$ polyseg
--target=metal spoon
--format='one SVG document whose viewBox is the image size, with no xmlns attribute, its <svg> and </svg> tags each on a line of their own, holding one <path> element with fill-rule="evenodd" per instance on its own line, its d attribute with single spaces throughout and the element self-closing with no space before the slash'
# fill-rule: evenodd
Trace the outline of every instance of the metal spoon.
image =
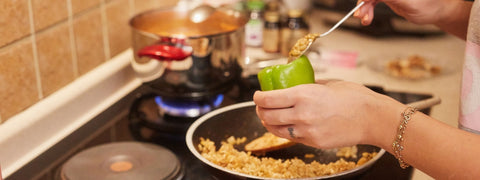
<svg viewBox="0 0 480 180">
<path fill-rule="evenodd" d="M 290 62 L 296 59 L 300 56 L 304 54 L 310 47 L 317 38 L 322 37 L 327 35 L 337 28 L 340 25 L 347 19 L 356 11 L 363 5 L 366 3 L 363 0 L 344 17 L 331 28 L 326 32 L 325 32 L 322 34 L 309 34 L 305 37 L 309 36 L 309 38 L 305 38 L 308 40 L 308 44 L 303 46 L 301 46 L 301 52 L 299 53 L 294 53 L 297 54 L 293 56 L 291 55 L 289 56 L 288 61 L 289 62 Z M 300 47 L 299 43 L 305 43 L 303 42 L 305 41 L 302 42 L 302 38 L 301 40 L 297 41 L 294 47 Z"/>
<path fill-rule="evenodd" d="M 206 4 L 202 4 L 190 10 L 189 15 L 190 20 L 195 23 L 199 23 L 202 22 L 207 19 L 210 15 L 216 11 L 216 9 L 215 8 L 211 6 Z"/>
</svg>

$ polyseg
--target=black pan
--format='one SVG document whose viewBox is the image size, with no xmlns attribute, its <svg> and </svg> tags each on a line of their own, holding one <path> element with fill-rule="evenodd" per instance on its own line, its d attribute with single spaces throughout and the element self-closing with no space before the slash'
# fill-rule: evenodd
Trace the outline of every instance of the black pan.
<svg viewBox="0 0 480 180">
<path fill-rule="evenodd" d="M 211 162 L 204 158 L 200 153 L 197 146 L 200 142 L 200 137 L 207 138 L 215 142 L 217 148 L 221 146 L 220 142 L 226 140 L 229 136 L 242 137 L 246 137 L 248 142 L 262 135 L 267 131 L 262 125 L 256 114 L 254 102 L 249 102 L 239 103 L 221 108 L 206 114 L 194 122 L 189 128 L 187 132 L 186 139 L 187 145 L 189 149 L 198 159 L 202 161 L 217 178 L 222 179 L 266 179 L 264 178 L 245 174 L 226 169 Z M 308 163 L 314 160 L 321 163 L 326 163 L 333 162 L 339 159 L 336 155 L 336 152 L 332 150 L 324 150 L 313 148 L 302 144 L 298 144 L 291 147 L 267 153 L 265 156 L 280 159 L 288 159 L 296 157 Z M 374 146 L 366 145 L 357 145 L 358 151 L 357 157 L 361 157 L 362 152 L 379 152 L 376 156 L 368 162 L 360 166 L 353 169 L 336 174 L 305 179 L 337 179 L 349 178 L 361 174 L 380 158 L 384 155 L 385 150 Z M 304 155 L 308 153 L 314 154 L 315 158 L 305 158 Z M 244 143 L 235 148 L 239 150 L 243 150 Z M 358 159 L 346 159 L 357 162 Z"/>
</svg>

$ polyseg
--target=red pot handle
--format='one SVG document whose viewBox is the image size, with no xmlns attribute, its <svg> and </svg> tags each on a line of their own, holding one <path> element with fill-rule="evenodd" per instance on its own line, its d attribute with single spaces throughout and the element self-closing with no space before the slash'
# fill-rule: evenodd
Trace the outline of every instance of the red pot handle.
<svg viewBox="0 0 480 180">
<path fill-rule="evenodd" d="M 158 60 L 162 61 L 166 60 L 167 61 L 176 60 L 178 61 L 183 60 L 192 55 L 192 48 L 188 46 L 179 47 L 175 46 L 168 45 L 162 44 L 153 44 L 155 45 L 147 46 L 138 51 L 137 55 L 140 57 L 144 57 L 145 56 Z"/>
</svg>

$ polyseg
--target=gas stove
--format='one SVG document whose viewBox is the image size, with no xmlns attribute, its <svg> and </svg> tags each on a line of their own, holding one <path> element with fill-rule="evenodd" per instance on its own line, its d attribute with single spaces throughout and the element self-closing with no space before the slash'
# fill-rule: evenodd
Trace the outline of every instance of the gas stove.
<svg viewBox="0 0 480 180">
<path fill-rule="evenodd" d="M 159 111 L 159 96 L 153 93 L 145 86 L 140 86 L 86 124 L 80 128 L 53 147 L 42 154 L 18 171 L 7 178 L 7 180 L 16 179 L 62 179 L 62 167 L 71 159 L 81 152 L 106 144 L 122 142 L 142 142 L 159 146 L 173 152 L 180 165 L 181 169 L 175 177 L 179 179 L 189 180 L 194 179 L 218 179 L 209 172 L 208 168 L 189 151 L 185 142 L 185 134 L 189 126 L 197 117 L 176 117 L 175 113 L 164 112 L 161 120 L 148 121 L 146 118 L 150 112 L 144 110 L 149 109 L 155 112 Z M 411 179 L 413 168 L 404 169 L 400 168 L 395 157 L 387 153 L 366 171 L 352 178 L 353 179 Z M 215 98 L 214 103 L 207 103 L 208 111 L 196 111 L 201 115 L 210 110 L 216 109 L 233 104 L 252 100 L 253 94 L 259 87 L 255 76 L 239 80 L 237 84 L 222 95 L 221 101 Z M 381 87 L 373 86 L 367 86 L 374 91 L 385 94 L 404 103 L 408 103 L 428 98 L 432 95 L 385 91 Z M 24 172 L 36 173 L 36 177 L 29 176 Z M 423 113 L 429 114 L 431 109 L 424 109 Z M 200 107 L 204 108 L 206 104 L 202 103 Z"/>
<path fill-rule="evenodd" d="M 176 154 L 181 163 L 182 171 L 182 179 L 217 179 L 209 173 L 207 168 L 188 151 L 185 140 L 185 136 L 189 126 L 199 117 L 213 110 L 240 102 L 251 101 L 255 90 L 259 89 L 258 83 L 255 76 L 239 80 L 236 85 L 223 94 L 214 95 L 201 101 L 196 100 L 192 101 L 185 100 L 168 103 L 161 100 L 161 96 L 148 90 L 136 94 L 138 98 L 134 100 L 130 109 L 128 118 L 130 133 L 134 140 L 144 142 L 156 144 L 169 149 Z"/>
</svg>

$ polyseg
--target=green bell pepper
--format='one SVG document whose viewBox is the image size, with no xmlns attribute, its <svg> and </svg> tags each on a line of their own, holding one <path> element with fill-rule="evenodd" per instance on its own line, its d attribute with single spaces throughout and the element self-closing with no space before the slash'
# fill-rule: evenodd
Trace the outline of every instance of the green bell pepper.
<svg viewBox="0 0 480 180">
<path fill-rule="evenodd" d="M 282 89 L 291 87 L 302 84 L 314 83 L 315 81 L 313 68 L 308 58 L 304 54 L 295 60 L 287 64 L 277 65 L 267 67 L 261 70 L 257 75 L 260 85 L 262 91 L 266 91 L 278 89 Z"/>
</svg>

